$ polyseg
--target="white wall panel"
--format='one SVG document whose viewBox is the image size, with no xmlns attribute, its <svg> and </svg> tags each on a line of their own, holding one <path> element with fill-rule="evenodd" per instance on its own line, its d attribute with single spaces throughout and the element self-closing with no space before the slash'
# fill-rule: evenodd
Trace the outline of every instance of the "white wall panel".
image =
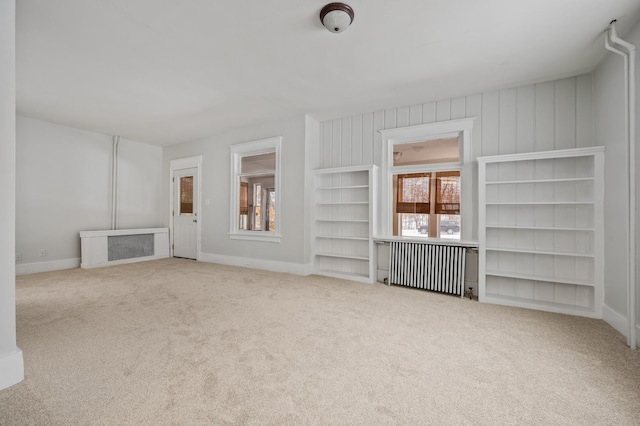
<svg viewBox="0 0 640 426">
<path fill-rule="evenodd" d="M 576 84 L 577 78 L 569 78 L 567 79 L 559 80 L 555 82 L 555 100 L 556 104 L 555 117 L 555 144 L 554 149 L 568 149 L 576 147 L 576 111 L 577 107 L 576 90 Z"/>
<path fill-rule="evenodd" d="M 434 102 L 431 102 L 423 104 L 423 110 L 422 117 L 423 115 L 423 120 L 421 124 L 426 124 L 436 122 L 436 103 Z"/>
<path fill-rule="evenodd" d="M 595 134 L 595 126 L 593 90 L 593 79 L 592 74 L 587 74 L 577 77 L 576 98 L 577 107 L 576 116 L 577 123 L 576 128 L 576 147 L 583 147 L 594 146 Z"/>
<path fill-rule="evenodd" d="M 422 114 L 423 110 L 421 104 L 417 105 L 410 106 L 410 110 L 409 114 L 410 116 L 409 121 L 409 125 L 417 125 L 422 124 Z"/>
<path fill-rule="evenodd" d="M 397 109 L 388 109 L 384 111 L 384 129 L 390 129 L 397 128 Z"/>
<path fill-rule="evenodd" d="M 362 129 L 362 125 L 363 115 L 352 116 L 351 129 L 351 165 L 363 165 L 363 150 Z"/>
<path fill-rule="evenodd" d="M 451 120 L 451 100 L 446 99 L 444 100 L 440 100 L 436 102 L 436 122 Z"/>
<path fill-rule="evenodd" d="M 341 130 L 342 124 L 342 119 L 337 119 L 332 121 L 332 127 L 331 154 L 330 167 L 340 167 L 342 162 L 342 156 L 341 158 L 342 149 L 341 140 L 342 134 Z"/>
<path fill-rule="evenodd" d="M 330 120 L 325 122 L 321 123 L 320 150 L 319 148 L 320 156 L 320 168 L 327 168 L 331 167 L 331 161 L 332 157 L 331 152 L 333 136 L 332 133 L 332 126 L 333 124 Z"/>
<path fill-rule="evenodd" d="M 500 100 L 499 92 L 495 91 L 491 92 L 483 93 L 482 98 L 482 116 L 480 118 L 482 123 L 481 152 L 483 156 L 494 155 L 499 154 Z"/>
<path fill-rule="evenodd" d="M 392 108 L 322 123 L 320 164 L 323 168 L 372 164 L 381 165 L 381 138 L 377 130 L 388 129 L 468 117 L 475 117 L 472 139 L 472 151 L 474 160 L 479 156 L 560 149 L 579 146 L 593 146 L 593 87 L 591 75 L 586 75 L 561 80 L 489 92 L 451 99 L 446 99 L 398 108 Z M 336 126 L 349 126 L 349 138 L 343 130 L 335 130 Z M 477 205 L 477 186 L 473 186 L 474 210 Z M 473 175 L 477 176 L 477 167 L 474 163 Z M 336 150 L 346 155 L 336 154 Z M 361 122 L 361 131 L 357 130 Z"/>
<path fill-rule="evenodd" d="M 374 164 L 379 165 L 381 164 L 382 152 L 382 138 L 378 130 L 384 129 L 384 111 L 379 111 L 374 113 L 373 130 L 373 152 Z"/>
<path fill-rule="evenodd" d="M 409 125 L 410 123 L 410 107 L 404 107 L 402 108 L 398 108 L 396 116 L 397 118 L 396 126 L 394 127 L 405 127 Z"/>
<path fill-rule="evenodd" d="M 367 113 L 362 116 L 362 147 L 363 149 L 362 164 L 373 164 L 374 162 L 373 148 L 374 142 L 374 113 Z"/>
<path fill-rule="evenodd" d="M 531 152 L 535 151 L 535 86 L 531 85 L 521 87 L 517 89 L 517 96 L 516 141 L 517 141 L 516 148 L 517 153 Z"/>
<path fill-rule="evenodd" d="M 353 164 L 351 156 L 352 146 L 351 134 L 352 122 L 352 117 L 346 117 L 341 120 L 341 125 L 340 132 L 341 130 L 340 143 L 340 165 L 348 165 Z"/>
<path fill-rule="evenodd" d="M 536 115 L 535 120 L 536 124 L 535 133 L 536 138 L 535 151 L 544 151 L 553 150 L 555 143 L 555 126 L 554 122 L 555 116 L 555 97 L 556 93 L 554 89 L 554 82 L 549 82 L 536 85 Z"/>
<path fill-rule="evenodd" d="M 509 154 L 517 152 L 517 93 L 516 89 L 506 89 L 500 91 L 499 96 L 499 154 Z"/>
<path fill-rule="evenodd" d="M 455 119 L 466 118 L 466 97 L 456 98 L 451 100 L 450 108 L 451 114 L 451 119 Z"/>
</svg>

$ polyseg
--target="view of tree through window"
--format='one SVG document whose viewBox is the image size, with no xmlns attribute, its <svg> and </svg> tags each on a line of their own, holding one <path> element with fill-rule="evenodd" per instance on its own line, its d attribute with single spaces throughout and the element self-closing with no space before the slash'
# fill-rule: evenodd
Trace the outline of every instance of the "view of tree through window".
<svg viewBox="0 0 640 426">
<path fill-rule="evenodd" d="M 442 172 L 429 172 L 394 175 L 396 201 L 393 212 L 396 217 L 394 229 L 394 235 L 411 236 L 427 236 L 435 238 L 459 238 L 460 232 L 460 171 L 444 171 Z"/>
<path fill-rule="evenodd" d="M 460 215 L 460 171 L 455 172 L 440 172 L 436 173 L 437 185 L 437 192 L 436 213 L 441 214 L 449 214 Z"/>
</svg>

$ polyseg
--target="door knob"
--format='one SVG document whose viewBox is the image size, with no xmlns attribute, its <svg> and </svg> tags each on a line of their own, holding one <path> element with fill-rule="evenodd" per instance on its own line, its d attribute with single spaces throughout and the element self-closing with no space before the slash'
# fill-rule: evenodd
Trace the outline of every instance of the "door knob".
<svg viewBox="0 0 640 426">
<path fill-rule="evenodd" d="M 197 221 L 197 219 L 194 219 L 193 222 L 196 223 Z"/>
</svg>

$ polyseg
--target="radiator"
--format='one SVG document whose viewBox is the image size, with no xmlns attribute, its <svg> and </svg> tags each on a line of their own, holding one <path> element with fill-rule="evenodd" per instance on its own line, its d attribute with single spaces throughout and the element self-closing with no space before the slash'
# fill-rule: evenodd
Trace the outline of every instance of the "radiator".
<svg viewBox="0 0 640 426">
<path fill-rule="evenodd" d="M 390 242 L 390 257 L 389 284 L 393 284 L 463 296 L 464 292 L 464 277 L 466 248 L 461 246 L 400 242 Z"/>
<path fill-rule="evenodd" d="M 89 268 L 111 264 L 128 263 L 169 257 L 169 237 L 167 228 L 146 228 L 144 229 L 86 231 L 80 232 L 81 242 L 82 268 Z"/>
</svg>

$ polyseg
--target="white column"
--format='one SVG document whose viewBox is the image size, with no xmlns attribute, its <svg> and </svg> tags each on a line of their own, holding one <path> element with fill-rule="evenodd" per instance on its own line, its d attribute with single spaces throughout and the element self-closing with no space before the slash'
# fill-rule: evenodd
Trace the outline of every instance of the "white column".
<svg viewBox="0 0 640 426">
<path fill-rule="evenodd" d="M 15 0 L 0 0 L 0 201 L 0 350 L 0 390 L 24 380 L 24 373 L 22 352 L 16 345 L 15 277 L 15 171 L 16 136 L 15 93 Z"/>
</svg>

